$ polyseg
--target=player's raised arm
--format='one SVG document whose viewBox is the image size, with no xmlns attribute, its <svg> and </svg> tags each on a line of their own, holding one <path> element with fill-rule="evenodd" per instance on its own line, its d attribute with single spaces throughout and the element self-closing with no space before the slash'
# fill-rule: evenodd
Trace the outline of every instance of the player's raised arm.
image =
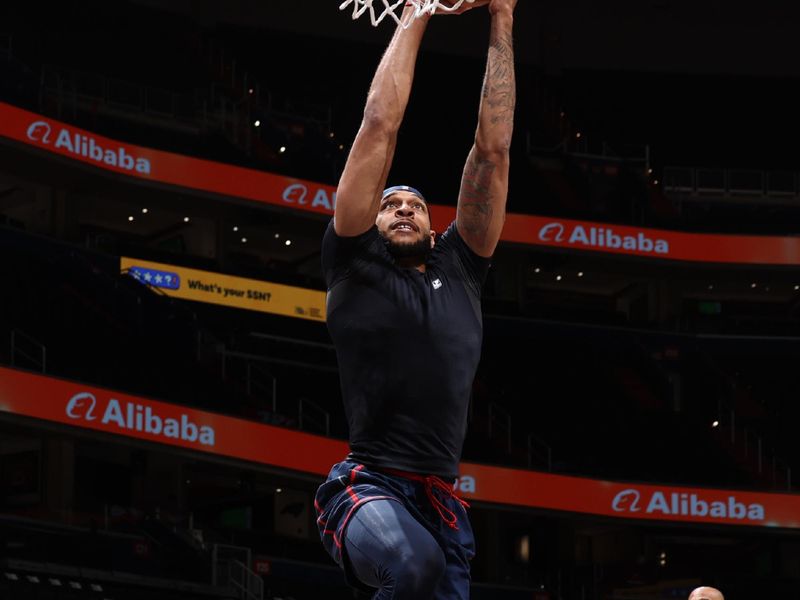
<svg viewBox="0 0 800 600">
<path fill-rule="evenodd" d="M 382 192 L 392 163 L 399 129 L 409 100 L 419 47 L 430 16 L 417 18 L 407 30 L 399 25 L 376 70 L 369 91 L 361 125 L 352 147 L 338 185 L 334 222 L 335 232 L 341 236 L 354 236 L 362 233 L 374 225 Z"/>
<path fill-rule="evenodd" d="M 479 112 L 479 120 L 474 143 L 464 168 L 457 210 L 457 225 L 459 233 L 471 249 L 480 256 L 488 257 L 492 255 L 499 240 L 505 219 L 511 144 L 516 96 L 516 89 L 512 33 L 513 25 L 513 14 L 517 0 L 491 0 L 489 7 L 491 15 L 491 32 L 485 76 Z"/>
</svg>

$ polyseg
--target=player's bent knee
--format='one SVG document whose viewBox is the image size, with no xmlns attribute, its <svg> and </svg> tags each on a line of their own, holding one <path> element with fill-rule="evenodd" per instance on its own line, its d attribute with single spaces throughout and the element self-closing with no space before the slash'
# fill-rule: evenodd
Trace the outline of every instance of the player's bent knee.
<svg viewBox="0 0 800 600">
<path fill-rule="evenodd" d="M 413 599 L 418 600 L 432 598 L 440 580 L 444 574 L 446 566 L 445 557 L 438 545 L 423 544 L 413 548 L 412 552 L 396 564 L 391 575 L 394 591 L 393 598 L 398 600 Z"/>
</svg>

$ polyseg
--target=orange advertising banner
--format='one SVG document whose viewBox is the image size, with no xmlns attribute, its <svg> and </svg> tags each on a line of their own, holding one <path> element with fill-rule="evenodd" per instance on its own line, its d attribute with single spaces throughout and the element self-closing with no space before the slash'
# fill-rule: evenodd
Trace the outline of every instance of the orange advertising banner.
<svg viewBox="0 0 800 600">
<path fill-rule="evenodd" d="M 58 379 L 0 367 L 0 411 L 127 437 L 311 473 L 326 474 L 334 457 L 343 458 L 347 452 L 347 444 L 340 441 L 208 412 L 95 387 L 81 383 Z"/>
<path fill-rule="evenodd" d="M 0 136 L 64 157 L 106 170 L 157 183 L 167 184 L 296 209 L 332 215 L 335 199 L 333 186 L 321 186 L 274 174 L 137 146 L 97 135 L 82 129 L 0 102 Z"/>
<path fill-rule="evenodd" d="M 317 475 L 323 477 L 334 463 L 343 459 L 348 451 L 346 442 L 116 392 L 83 384 L 0 367 L 0 412 L 39 419 L 130 438 L 189 449 Z M 676 522 L 787 528 L 800 528 L 800 495 L 767 493 L 615 482 L 467 463 L 462 463 L 455 489 L 468 500 L 618 518 Z"/>
<path fill-rule="evenodd" d="M 132 145 L 110 139 L 0 102 L 0 136 L 48 152 L 106 170 L 149 181 L 249 200 L 302 211 L 332 215 L 336 199 L 335 187 L 269 173 Z M 659 259 L 698 262 L 776 265 L 800 265 L 800 236 L 760 236 L 690 233 L 518 214 L 508 214 L 501 241 L 569 250 L 610 253 Z M 455 207 L 432 205 L 433 229 L 444 230 L 455 216 Z"/>
</svg>

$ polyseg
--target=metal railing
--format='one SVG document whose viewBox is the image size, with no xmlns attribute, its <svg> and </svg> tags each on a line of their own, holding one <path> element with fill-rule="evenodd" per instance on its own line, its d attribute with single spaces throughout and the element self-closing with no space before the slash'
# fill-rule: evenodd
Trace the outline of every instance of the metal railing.
<svg viewBox="0 0 800 600">
<path fill-rule="evenodd" d="M 258 339 L 262 339 L 270 341 L 275 341 L 300 346 L 328 350 L 334 353 L 335 349 L 334 345 L 329 343 L 315 342 L 283 336 L 279 336 L 271 334 L 267 334 L 259 332 L 250 332 L 248 336 Z"/>
<path fill-rule="evenodd" d="M 22 366 L 30 368 L 34 368 L 42 373 L 46 373 L 47 361 L 47 349 L 45 345 L 29 335 L 18 329 L 12 329 L 10 336 L 10 350 L 11 366 Z"/>
<path fill-rule="evenodd" d="M 758 475 L 766 475 L 776 487 L 783 479 L 787 490 L 792 490 L 792 472 L 791 465 L 777 454 L 774 448 L 769 450 L 762 435 L 751 428 L 737 425 L 736 411 L 731 407 L 722 405 L 722 401 L 718 401 L 719 427 L 727 430 L 726 434 L 734 451 L 741 451 L 743 456 L 747 461 L 751 461 Z"/>
<path fill-rule="evenodd" d="M 234 359 L 244 361 L 245 377 L 245 390 L 247 394 L 256 397 L 262 396 L 269 399 L 264 403 L 269 405 L 273 414 L 297 420 L 297 427 L 302 430 L 308 430 L 329 436 L 331 429 L 331 413 L 306 397 L 281 399 L 277 392 L 277 378 L 261 365 L 278 364 L 328 371 L 337 371 L 335 369 L 308 363 L 227 350 L 222 344 L 218 349 L 221 361 L 221 375 L 224 380 L 232 367 L 228 364 Z M 279 401 L 284 405 L 279 407 Z"/>
<path fill-rule="evenodd" d="M 228 583 L 238 592 L 240 600 L 263 600 L 264 596 L 264 586 L 262 578 L 239 561 L 231 560 L 228 564 L 228 573 L 227 571 Z"/>
<path fill-rule="evenodd" d="M 512 416 L 506 409 L 494 402 L 488 402 L 488 428 L 487 435 L 490 440 L 499 439 L 504 446 L 509 455 L 514 454 L 514 443 L 512 435 Z M 527 458 L 527 467 L 532 469 L 537 468 L 544 468 L 548 471 L 552 471 L 552 447 L 534 433 L 530 431 L 525 438 L 526 445 L 525 450 Z M 522 448 L 518 447 L 518 451 L 522 453 Z"/>
<path fill-rule="evenodd" d="M 220 544 L 214 544 L 212 551 L 212 585 L 219 587 L 230 587 L 235 591 L 239 600 L 263 600 L 264 594 L 263 581 L 260 576 L 251 570 L 248 565 L 252 565 L 252 553 L 250 548 Z"/>
<path fill-rule="evenodd" d="M 793 171 L 770 171 L 739 169 L 671 167 L 664 167 L 662 188 L 664 193 L 686 197 L 716 197 L 731 198 L 742 197 L 771 199 L 796 199 L 800 194 L 800 173 Z"/>
<path fill-rule="evenodd" d="M 261 367 L 248 360 L 246 363 L 246 371 L 245 384 L 247 396 L 254 395 L 268 395 L 272 400 L 272 404 L 273 412 L 277 410 L 277 378 Z"/>
<path fill-rule="evenodd" d="M 219 82 L 189 94 L 176 92 L 92 73 L 46 65 L 41 68 L 39 90 L 40 102 L 48 101 L 54 104 L 57 118 L 71 117 L 76 120 L 81 111 L 97 112 L 131 121 L 148 123 L 161 128 L 193 134 L 205 131 L 220 131 L 233 143 L 248 153 L 265 152 L 265 144 L 261 139 L 254 121 L 267 117 L 274 121 L 312 125 L 322 131 L 331 131 L 333 117 L 331 106 L 265 93 L 251 74 L 242 68 L 230 54 L 220 50 L 211 49 L 210 61 L 220 75 Z M 8 35 L 8 51 L 4 50 L 4 39 L 0 36 L 0 58 L 4 53 L 10 55 L 11 39 Z"/>
<path fill-rule="evenodd" d="M 298 422 L 300 430 L 308 430 L 307 424 L 311 424 L 315 430 L 327 436 L 330 436 L 330 413 L 322 408 L 317 404 L 307 398 L 301 397 L 298 401 Z"/>
<path fill-rule="evenodd" d="M 193 108 L 196 103 L 192 97 L 162 89 L 75 70 L 64 69 L 51 66 L 43 66 L 41 74 L 42 87 L 45 92 L 56 99 L 59 112 L 65 107 L 76 109 L 85 105 L 96 108 L 98 102 L 110 110 L 139 113 L 165 118 L 173 119 L 180 116 L 190 119 L 195 117 Z"/>
<path fill-rule="evenodd" d="M 245 547 L 215 543 L 212 548 L 212 585 L 217 586 L 222 586 L 226 585 L 228 570 L 227 564 L 231 561 L 234 560 L 244 564 L 252 564 L 252 553 L 250 549 Z"/>
<path fill-rule="evenodd" d="M 237 60 L 233 53 L 220 46 L 211 44 L 208 50 L 208 57 L 212 67 L 218 75 L 220 80 L 232 91 L 241 98 L 249 99 L 254 106 L 276 117 L 315 124 L 326 130 L 330 130 L 332 125 L 332 106 L 312 103 L 307 101 L 300 101 L 287 96 L 282 98 L 273 92 L 264 88 L 261 84 L 259 79 Z"/>
<path fill-rule="evenodd" d="M 552 447 L 533 433 L 529 433 L 527 439 L 528 463 L 528 468 L 533 468 L 536 466 L 545 466 L 548 472 L 552 471 Z"/>
<path fill-rule="evenodd" d="M 100 110 L 117 117 L 155 122 L 158 126 L 194 134 L 208 130 L 221 131 L 233 143 L 249 151 L 253 142 L 253 130 L 250 110 L 218 92 L 213 84 L 207 94 L 197 90 L 194 94 L 181 94 L 162 89 L 84 72 L 44 66 L 41 73 L 42 93 L 55 101 L 57 117 L 68 114 L 77 119 L 78 110 Z"/>
<path fill-rule="evenodd" d="M 528 155 L 567 155 L 579 158 L 617 164 L 631 164 L 641 168 L 643 173 L 650 168 L 650 145 L 636 145 L 632 144 L 612 145 L 605 141 L 595 142 L 586 136 L 575 139 L 565 139 L 551 148 L 535 145 L 531 132 L 527 130 L 525 140 Z"/>
<path fill-rule="evenodd" d="M 591 142 L 587 136 L 583 136 L 575 142 L 573 146 L 568 152 L 571 156 L 606 162 L 640 164 L 643 172 L 650 167 L 650 149 L 648 145 L 628 145 L 612 147 L 606 140 L 596 144 Z"/>
<path fill-rule="evenodd" d="M 307 368 L 315 371 L 333 373 L 338 373 L 338 367 L 314 364 L 307 361 L 287 359 L 275 356 L 267 356 L 245 352 L 231 351 L 224 347 L 219 350 L 222 360 L 223 376 L 228 358 L 237 358 L 270 364 Z"/>
</svg>

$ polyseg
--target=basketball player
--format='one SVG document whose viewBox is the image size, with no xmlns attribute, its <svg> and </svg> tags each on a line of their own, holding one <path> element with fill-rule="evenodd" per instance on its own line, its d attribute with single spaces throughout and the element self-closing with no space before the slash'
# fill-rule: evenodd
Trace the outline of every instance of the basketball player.
<svg viewBox="0 0 800 600">
<path fill-rule="evenodd" d="M 688 599 L 689 600 L 724 600 L 722 593 L 717 589 L 710 587 L 699 587 L 692 591 Z"/>
<path fill-rule="evenodd" d="M 466 430 L 468 401 L 482 345 L 481 289 L 503 227 L 508 186 L 509 158 L 516 96 L 512 30 L 516 0 L 479 0 L 463 9 L 487 5 L 490 18 L 490 41 L 475 138 L 463 171 L 455 221 L 442 233 L 432 231 L 428 204 L 422 192 L 408 185 L 385 188 L 401 123 L 409 100 L 418 52 L 430 16 L 418 19 L 407 29 L 398 26 L 380 62 L 370 87 L 362 122 L 339 182 L 335 214 L 323 238 L 322 263 L 328 287 L 327 324 L 337 351 L 345 410 L 349 426 L 350 454 L 333 468 L 315 498 L 320 534 L 325 548 L 342 568 L 349 583 L 381 599 L 445 600 L 469 598 L 470 560 L 474 555 L 474 539 L 464 503 L 453 491 Z"/>
</svg>

